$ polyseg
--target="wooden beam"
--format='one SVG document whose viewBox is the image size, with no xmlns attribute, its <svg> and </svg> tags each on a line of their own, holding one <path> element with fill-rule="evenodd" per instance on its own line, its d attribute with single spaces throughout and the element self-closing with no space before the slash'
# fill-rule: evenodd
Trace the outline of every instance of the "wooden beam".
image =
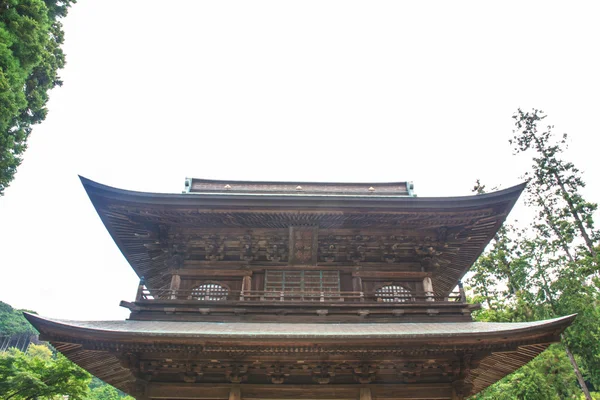
<svg viewBox="0 0 600 400">
<path fill-rule="evenodd" d="M 177 270 L 177 274 L 184 277 L 237 277 L 252 276 L 252 270 L 232 269 L 233 270 L 223 269 L 189 268 L 185 268 Z"/>
<path fill-rule="evenodd" d="M 421 280 L 427 277 L 431 277 L 431 273 L 427 272 L 415 271 L 366 271 L 362 270 L 352 272 L 352 276 L 356 277 L 376 279 L 389 279 L 412 280 Z"/>
<path fill-rule="evenodd" d="M 253 384 L 218 384 L 198 383 L 194 384 L 178 383 L 156 383 L 150 382 L 147 387 L 148 397 L 155 400 L 170 399 L 186 400 L 231 399 L 240 400 L 242 389 L 244 400 L 277 400 L 281 399 L 300 400 L 320 399 L 325 400 L 363 400 L 382 399 L 395 400 L 399 399 L 412 400 L 422 400 L 429 399 L 452 400 L 452 388 L 450 384 L 400 384 L 396 385 L 382 384 L 369 384 L 367 388 L 354 384 L 337 384 L 321 385 L 313 384 L 297 385 L 285 384 L 281 385 Z M 237 395 L 236 388 L 241 391 L 238 398 L 229 397 Z"/>
</svg>

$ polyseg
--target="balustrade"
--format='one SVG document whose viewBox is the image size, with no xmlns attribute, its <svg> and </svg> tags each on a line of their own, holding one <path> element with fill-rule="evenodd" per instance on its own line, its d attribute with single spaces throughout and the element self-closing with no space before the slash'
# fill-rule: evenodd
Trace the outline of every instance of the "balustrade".
<svg viewBox="0 0 600 400">
<path fill-rule="evenodd" d="M 138 300 L 167 300 L 213 302 L 237 302 L 241 301 L 252 302 L 345 302 L 406 304 L 411 303 L 432 302 L 465 302 L 465 297 L 462 291 L 450 293 L 446 296 L 441 296 L 428 292 L 409 292 L 395 293 L 351 291 L 320 292 L 314 291 L 268 291 L 248 290 L 233 292 L 226 289 L 220 290 L 212 289 L 202 292 L 197 289 L 191 290 L 156 289 L 150 290 L 143 287 L 138 293 Z"/>
</svg>

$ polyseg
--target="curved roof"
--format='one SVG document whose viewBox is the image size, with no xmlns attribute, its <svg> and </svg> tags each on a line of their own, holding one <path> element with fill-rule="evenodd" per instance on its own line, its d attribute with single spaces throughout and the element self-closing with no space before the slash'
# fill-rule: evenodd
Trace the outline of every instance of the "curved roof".
<svg viewBox="0 0 600 400">
<path fill-rule="evenodd" d="M 467 338 L 502 337 L 511 336 L 515 337 L 540 331 L 562 330 L 572 322 L 577 315 L 572 315 L 543 321 L 506 323 L 482 322 L 440 322 L 418 323 L 363 323 L 359 324 L 313 323 L 249 323 L 237 322 L 223 323 L 219 322 L 141 321 L 135 320 L 113 321 L 73 321 L 47 318 L 25 313 L 25 317 L 42 333 L 50 330 L 55 333 L 61 332 L 72 336 L 89 335 L 108 338 L 115 335 L 123 335 L 132 336 L 138 339 L 149 338 L 156 340 L 182 341 L 190 339 L 212 339 L 216 340 L 227 339 L 267 339 L 271 340 L 290 339 L 298 340 L 333 339 L 418 339 L 442 337 L 446 339 L 454 337 L 463 339 Z"/>
<path fill-rule="evenodd" d="M 554 342 L 559 341 L 560 334 L 575 319 L 574 315 L 543 321 L 515 323 L 489 323 L 471 322 L 449 323 L 327 324 L 301 324 L 185 322 L 135 321 L 69 321 L 46 318 L 26 313 L 26 317 L 40 332 L 43 340 L 48 340 L 67 357 L 99 378 L 131 394 L 136 378 L 132 369 L 138 368 L 123 361 L 123 354 L 162 354 L 166 351 L 213 359 L 218 352 L 243 355 L 250 358 L 254 355 L 270 355 L 277 360 L 278 354 L 303 352 L 305 358 L 312 352 L 316 358 L 328 353 L 337 354 L 341 351 L 349 356 L 369 352 L 374 361 L 392 353 L 399 355 L 406 354 L 434 359 L 443 354 L 479 353 L 483 355 L 466 376 L 466 383 L 473 386 L 469 394 L 476 393 L 527 363 Z"/>
<path fill-rule="evenodd" d="M 112 188 L 81 177 L 85 189 L 104 224 L 121 251 L 137 274 L 146 278 L 146 284 L 150 290 L 167 287 L 170 279 L 166 272 L 167 257 L 173 253 L 173 247 L 178 232 L 201 229 L 214 231 L 238 229 L 241 233 L 232 236 L 239 237 L 249 230 L 259 229 L 280 230 L 280 236 L 285 237 L 285 230 L 291 226 L 306 225 L 318 226 L 323 231 L 343 230 L 350 232 L 377 230 L 392 235 L 427 236 L 429 240 L 450 243 L 435 251 L 427 245 L 427 249 L 440 257 L 442 266 L 432 271 L 433 288 L 440 296 L 451 292 L 497 231 L 522 192 L 526 184 L 487 194 L 457 197 L 415 197 L 385 194 L 383 190 L 364 195 L 353 195 L 354 185 L 347 194 L 284 193 L 236 192 L 221 191 L 175 194 L 144 193 Z M 424 244 L 408 240 L 405 247 L 413 252 L 407 262 L 417 263 L 420 257 L 413 249 Z M 371 251 L 380 248 L 380 244 L 374 243 L 365 246 Z M 243 246 L 239 243 L 230 243 L 228 249 L 234 249 Z M 239 257 L 239 250 L 231 250 Z M 200 244 L 201 251 L 208 245 Z"/>
<path fill-rule="evenodd" d="M 278 201 L 286 204 L 301 205 L 320 208 L 331 207 L 355 207 L 362 204 L 378 208 L 427 209 L 461 209 L 484 206 L 500 202 L 509 201 L 515 202 L 525 187 L 526 182 L 500 191 L 470 196 L 434 197 L 388 196 L 375 192 L 364 195 L 346 194 L 336 193 L 327 195 L 311 193 L 297 192 L 292 195 L 280 193 L 267 194 L 262 192 L 255 193 L 251 192 L 219 191 L 174 194 L 170 193 L 161 193 L 143 192 L 120 189 L 105 185 L 80 176 L 80 180 L 89 196 L 98 196 L 108 199 L 125 201 L 140 204 L 150 204 L 170 206 L 245 205 L 262 205 L 271 204 Z M 380 185 L 394 185 L 394 183 Z"/>
</svg>

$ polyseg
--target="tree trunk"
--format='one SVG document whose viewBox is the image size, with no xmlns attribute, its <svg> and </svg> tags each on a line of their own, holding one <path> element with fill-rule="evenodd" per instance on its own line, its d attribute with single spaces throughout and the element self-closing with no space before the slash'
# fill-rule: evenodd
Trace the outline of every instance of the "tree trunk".
<svg viewBox="0 0 600 400">
<path fill-rule="evenodd" d="M 540 193 L 536 191 L 536 194 L 539 204 L 541 204 L 544 210 L 545 214 L 545 218 L 547 223 L 560 241 L 562 249 L 566 254 L 570 262 L 573 263 L 574 259 L 571 254 L 570 249 L 564 241 L 563 237 L 556 226 L 551 220 L 550 217 L 553 213 L 549 208 Z"/>
<path fill-rule="evenodd" d="M 576 361 L 568 345 L 564 341 L 564 335 L 561 335 L 561 337 L 565 346 L 565 350 L 567 354 L 573 368 L 579 384 L 585 396 L 585 400 L 592 400 L 590 393 L 581 373 L 578 366 Z"/>
<path fill-rule="evenodd" d="M 593 243 L 588 234 L 583 224 L 579 215 L 572 202 L 570 195 L 567 191 L 564 184 L 556 172 L 554 174 L 556 178 L 563 193 L 563 197 L 567 203 L 567 204 L 572 215 L 576 221 L 576 224 L 591 254 L 595 259 L 597 255 Z"/>
<path fill-rule="evenodd" d="M 561 190 L 562 196 L 566 203 L 573 218 L 575 219 L 577 227 L 585 242 L 591 254 L 595 259 L 597 255 L 592 242 L 574 205 L 571 199 L 571 197 L 562 179 L 556 170 L 551 172 L 558 184 Z M 547 160 L 551 159 L 543 143 L 535 136 L 535 140 L 539 151 L 543 156 Z"/>
</svg>

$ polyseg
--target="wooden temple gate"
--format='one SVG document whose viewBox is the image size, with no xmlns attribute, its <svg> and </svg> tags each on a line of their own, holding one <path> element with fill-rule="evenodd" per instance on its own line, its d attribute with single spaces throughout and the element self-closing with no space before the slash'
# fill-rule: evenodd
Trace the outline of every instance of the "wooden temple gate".
<svg viewBox="0 0 600 400">
<path fill-rule="evenodd" d="M 81 178 L 87 193 L 111 236 L 141 280 L 135 300 L 120 304 L 132 311 L 127 321 L 63 321 L 27 315 L 32 324 L 63 354 L 98 377 L 139 399 L 341 399 L 364 400 L 393 399 L 463 399 L 481 390 L 522 366 L 555 341 L 575 317 L 528 323 L 473 323 L 470 313 L 480 306 L 467 303 L 460 281 L 503 222 L 524 186 L 484 195 L 455 198 L 416 198 L 410 183 L 350 184 L 187 180 L 185 194 L 136 193 L 112 188 Z"/>
</svg>

